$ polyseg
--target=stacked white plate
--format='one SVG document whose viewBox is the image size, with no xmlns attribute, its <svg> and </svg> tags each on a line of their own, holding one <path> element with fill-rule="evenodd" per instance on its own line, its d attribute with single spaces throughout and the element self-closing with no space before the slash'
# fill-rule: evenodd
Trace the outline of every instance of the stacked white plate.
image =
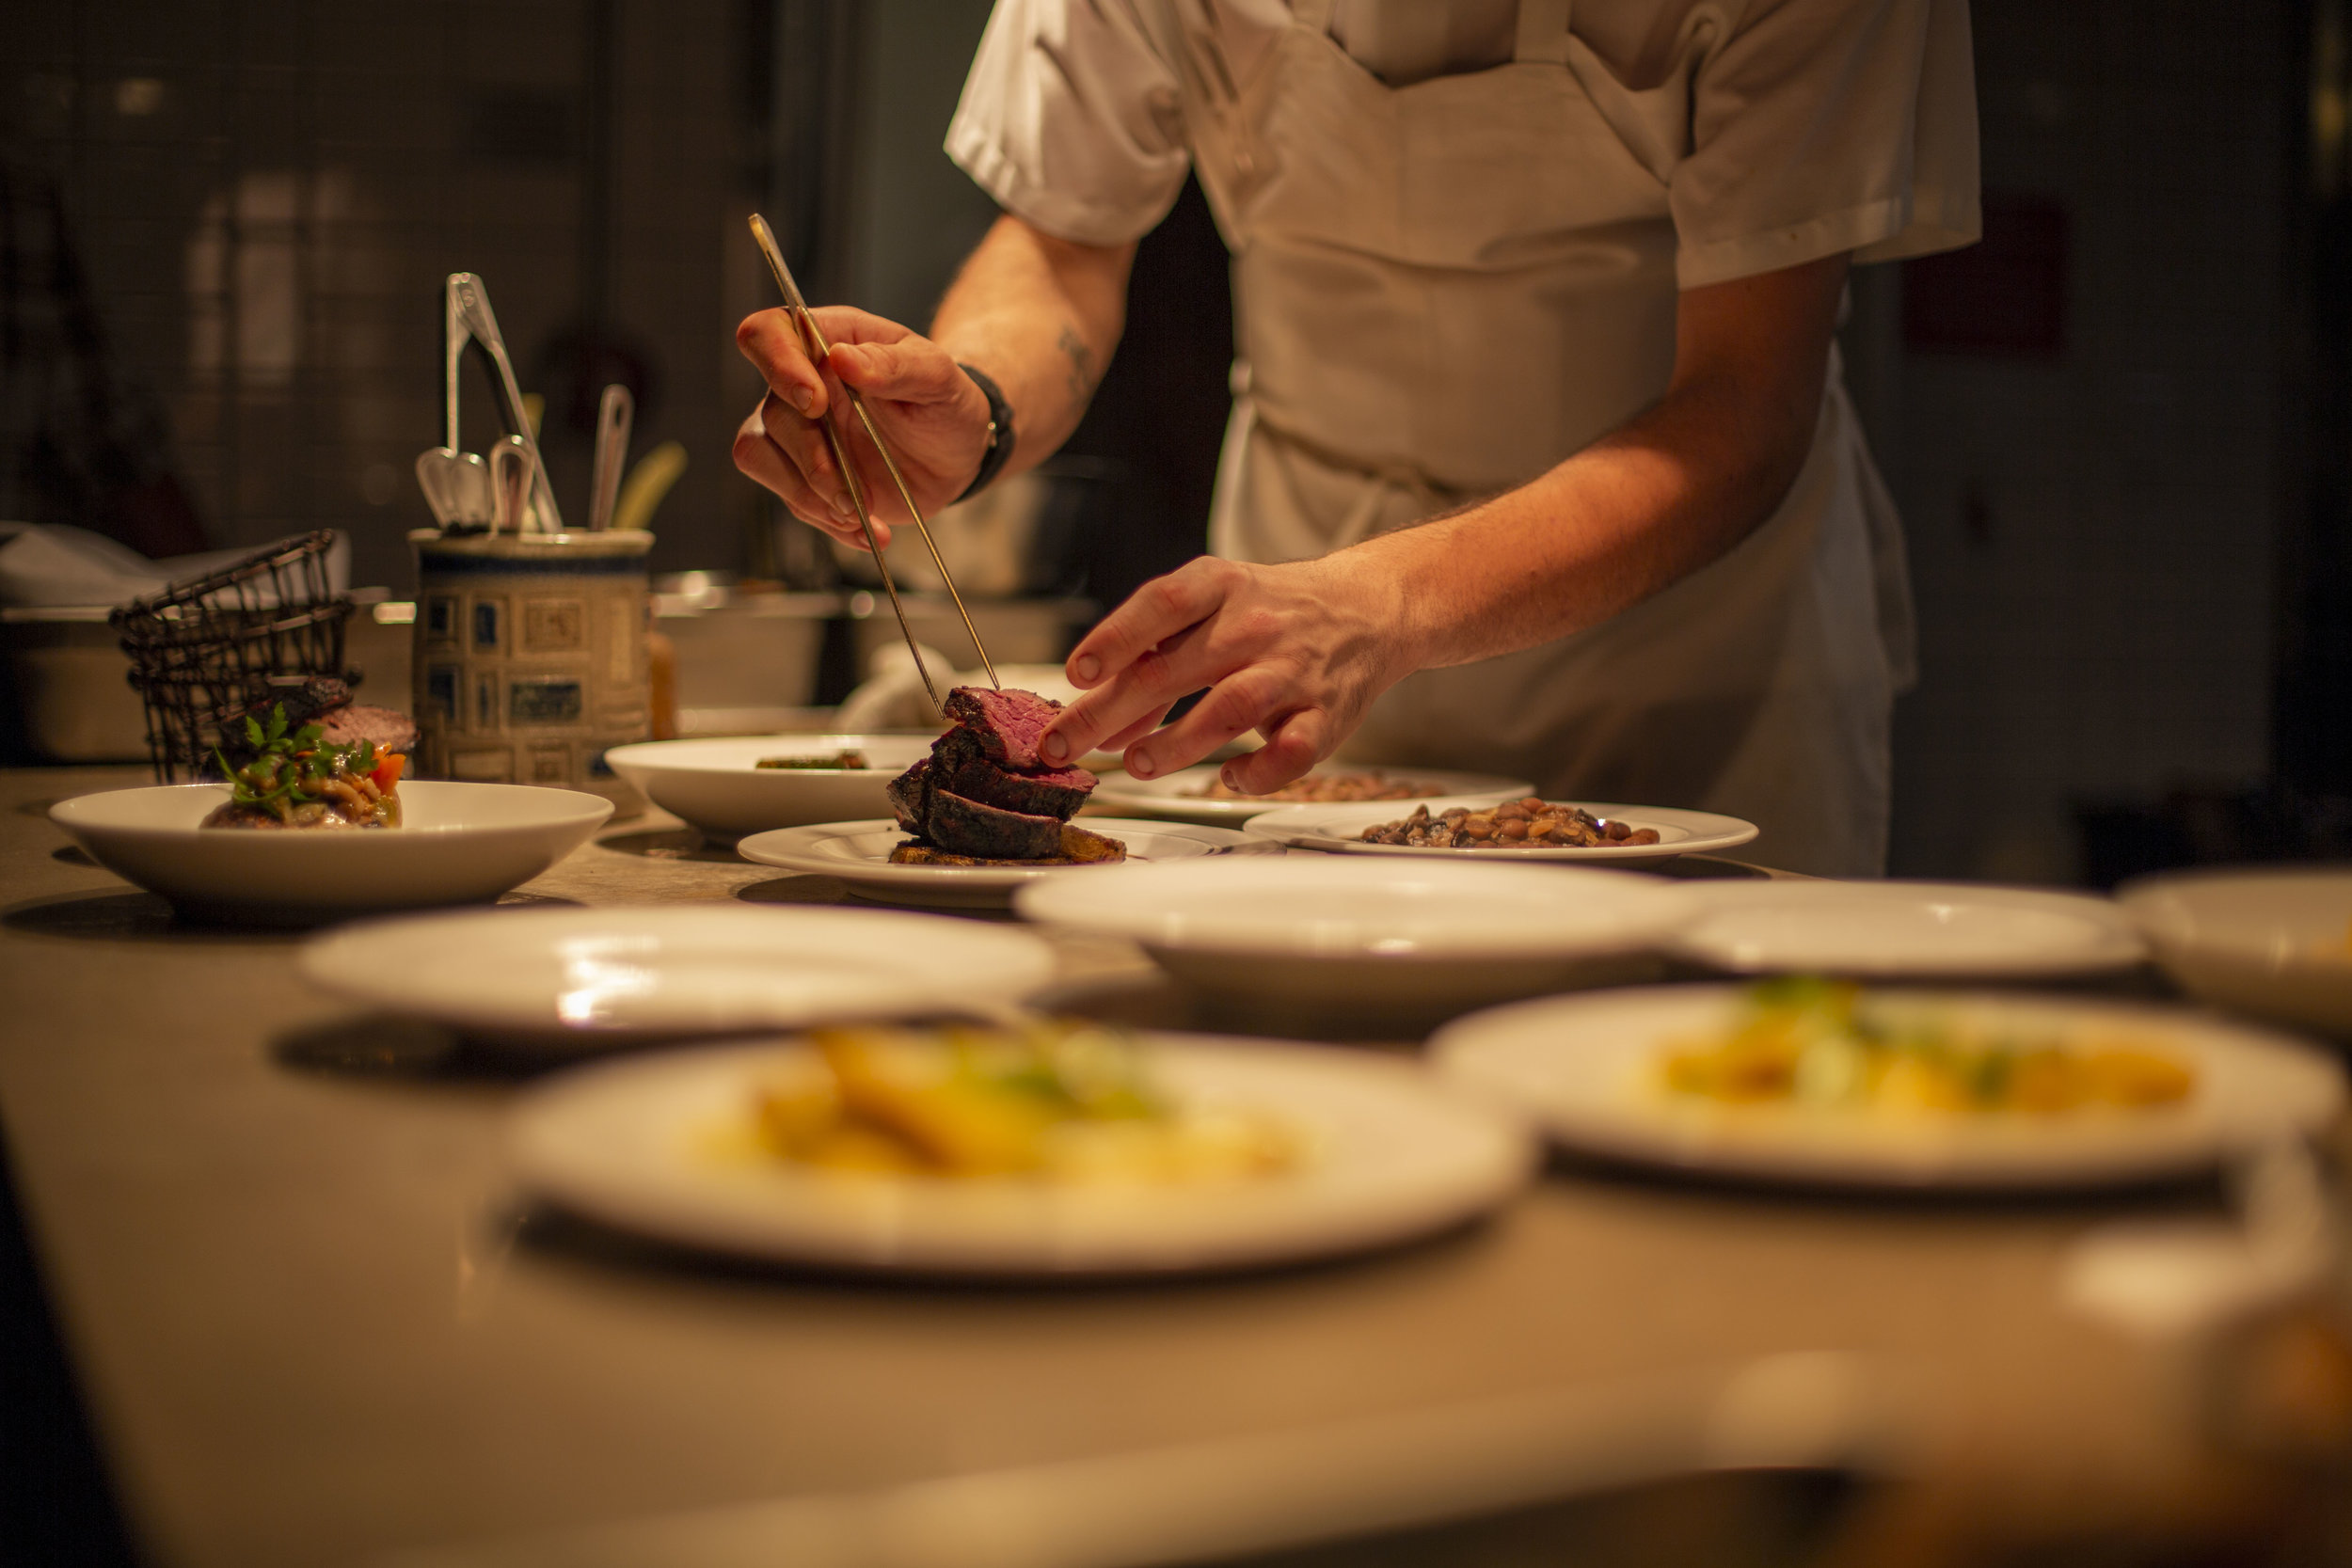
<svg viewBox="0 0 2352 1568">
<path fill-rule="evenodd" d="M 2143 962 L 2147 948 L 2114 901 L 2094 896 L 1986 885 L 1785 879 L 1755 881 L 1694 881 L 1686 885 L 1701 911 L 1673 942 L 1676 956 L 1731 974 L 1810 973 L 1864 977 L 2036 979 L 2111 973 Z"/>
<path fill-rule="evenodd" d="M 444 1023 L 469 1035 L 536 1049 L 599 1049 L 661 1038 L 937 1014 L 989 1016 L 1047 981 L 1055 964 L 1047 944 L 1020 928 L 884 911 L 810 907 L 711 904 L 679 906 L 496 910 L 364 923 L 311 942 L 301 958 L 306 977 L 336 994 L 380 1009 Z"/>
<path fill-rule="evenodd" d="M 1658 879 L 1613 872 L 1420 859 L 1406 861 L 1287 855 L 1234 862 L 1109 867 L 1022 889 L 1015 906 L 1029 920 L 1133 938 L 1175 976 L 1215 995 L 1294 1013 L 1375 1022 L 1388 1017 L 1409 1034 L 1432 1020 L 1499 1000 L 1639 976 L 1648 971 L 1647 954 L 1694 914 L 1683 891 Z"/>
<path fill-rule="evenodd" d="M 2236 1010 L 2343 1037 L 2352 1037 L 2352 869 L 2338 867 L 2274 867 L 2168 875 L 2126 884 L 2119 900 L 2146 935 L 2165 968 L 2192 995 Z"/>
<path fill-rule="evenodd" d="M 659 741 L 612 748 L 605 754 L 612 768 L 659 805 L 719 840 L 783 828 L 888 815 L 887 782 L 928 754 L 936 737 L 929 733 L 799 735 Z M 831 759 L 845 751 L 860 752 L 870 766 L 865 768 L 758 767 L 766 759 Z"/>
</svg>

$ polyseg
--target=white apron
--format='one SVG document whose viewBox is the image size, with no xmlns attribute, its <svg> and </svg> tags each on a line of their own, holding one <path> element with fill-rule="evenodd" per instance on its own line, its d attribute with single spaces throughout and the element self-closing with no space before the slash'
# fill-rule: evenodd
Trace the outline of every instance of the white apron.
<svg viewBox="0 0 2352 1568">
<path fill-rule="evenodd" d="M 1629 90 L 1568 29 L 1568 0 L 1522 0 L 1514 61 L 1493 69 L 1389 88 L 1328 37 L 1331 0 L 1295 0 L 1293 22 L 1247 80 L 1235 81 L 1212 40 L 1168 0 L 1141 8 L 1180 74 L 1194 165 L 1232 252 L 1239 359 L 1209 538 L 1217 555 L 1265 562 L 1313 557 L 1531 480 L 1660 400 L 1673 371 L 1677 286 L 1666 181 L 1688 135 L 1688 80 Z M 1814 439 L 1799 477 L 1773 516 L 1729 554 L 1604 625 L 1513 656 L 1412 675 L 1380 699 L 1342 754 L 1359 760 L 1480 769 L 1534 778 L 1548 795 L 1724 811 L 1757 822 L 1759 861 L 1825 875 L 1878 875 L 1887 826 L 1891 697 L 1911 679 L 1911 612 L 1899 525 L 1862 441 L 1834 356 Z"/>
</svg>

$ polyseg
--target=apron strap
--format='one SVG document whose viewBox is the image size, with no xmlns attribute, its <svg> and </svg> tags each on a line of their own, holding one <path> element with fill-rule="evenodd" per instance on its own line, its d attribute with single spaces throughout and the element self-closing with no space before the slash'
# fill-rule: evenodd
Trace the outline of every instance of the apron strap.
<svg viewBox="0 0 2352 1568">
<path fill-rule="evenodd" d="M 1564 65 L 1567 62 L 1571 0 L 1519 0 L 1514 60 L 1520 63 L 1543 63 Z"/>
<path fill-rule="evenodd" d="M 1294 23 L 1317 35 L 1328 34 L 1336 0 L 1293 0 L 1292 10 Z"/>
</svg>

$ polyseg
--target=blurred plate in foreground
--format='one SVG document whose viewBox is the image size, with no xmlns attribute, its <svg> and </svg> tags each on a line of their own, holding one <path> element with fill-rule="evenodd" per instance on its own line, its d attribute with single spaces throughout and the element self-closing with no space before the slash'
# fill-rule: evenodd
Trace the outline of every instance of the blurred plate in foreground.
<svg viewBox="0 0 2352 1568">
<path fill-rule="evenodd" d="M 796 1164 L 757 1145 L 757 1101 L 763 1091 L 809 1069 L 814 1050 L 795 1043 L 734 1046 L 641 1057 L 570 1072 L 526 1095 L 514 1114 L 507 1144 L 517 1179 L 533 1195 L 609 1226 L 691 1247 L 777 1260 L 937 1275 L 1161 1275 L 1229 1269 L 1338 1255 L 1402 1242 L 1461 1223 L 1503 1202 L 1532 1171 L 1532 1143 L 1513 1120 L 1443 1088 L 1418 1066 L 1342 1049 L 1149 1034 L 1137 1040 L 1153 1079 L 1177 1102 L 1226 1106 L 1269 1116 L 1297 1130 L 1307 1153 L 1295 1169 L 1201 1183 L 1064 1182 L 1009 1177 L 966 1179 L 822 1169 Z"/>
<path fill-rule="evenodd" d="M 1518 1004 L 1470 1016 L 1439 1031 L 1431 1049 L 1445 1076 L 1529 1114 L 1565 1148 L 1648 1164 L 1781 1181 L 1904 1189 L 2054 1189 L 2117 1184 L 2193 1174 L 2268 1141 L 2311 1134 L 2337 1117 L 2344 1098 L 2344 1071 L 2334 1060 L 2298 1041 L 2172 1008 L 1994 992 L 1882 992 L 1865 995 L 1873 1013 L 1899 1025 L 1943 1032 L 1957 1041 L 2057 1042 L 2087 1051 L 2119 1047 L 2176 1062 L 2191 1075 L 2191 1087 L 2178 1101 L 2130 1107 L 2088 1105 L 2067 1111 L 1984 1111 L 1798 1102 L 1731 1103 L 1673 1092 L 1665 1081 L 1669 1055 L 1711 1047 L 1751 1016 L 1750 987 L 1692 986 L 1639 989 Z"/>
</svg>

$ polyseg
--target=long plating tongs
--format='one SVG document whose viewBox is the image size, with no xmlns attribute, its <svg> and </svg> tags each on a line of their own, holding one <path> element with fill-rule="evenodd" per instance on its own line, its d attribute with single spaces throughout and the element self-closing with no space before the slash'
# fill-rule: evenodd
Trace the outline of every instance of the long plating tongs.
<svg viewBox="0 0 2352 1568">
<path fill-rule="evenodd" d="M 936 707 L 941 698 L 928 673 L 876 536 L 866 494 L 844 436 L 830 413 L 820 421 L 912 657 Z M 890 450 L 858 389 L 843 386 L 848 401 L 877 450 L 951 597 L 993 686 L 1001 690 L 1001 683 L 940 552 Z M 806 305 L 763 216 L 755 213 L 749 219 L 749 227 L 782 292 L 812 363 L 821 371 L 829 356 L 830 345 Z"/>
</svg>

